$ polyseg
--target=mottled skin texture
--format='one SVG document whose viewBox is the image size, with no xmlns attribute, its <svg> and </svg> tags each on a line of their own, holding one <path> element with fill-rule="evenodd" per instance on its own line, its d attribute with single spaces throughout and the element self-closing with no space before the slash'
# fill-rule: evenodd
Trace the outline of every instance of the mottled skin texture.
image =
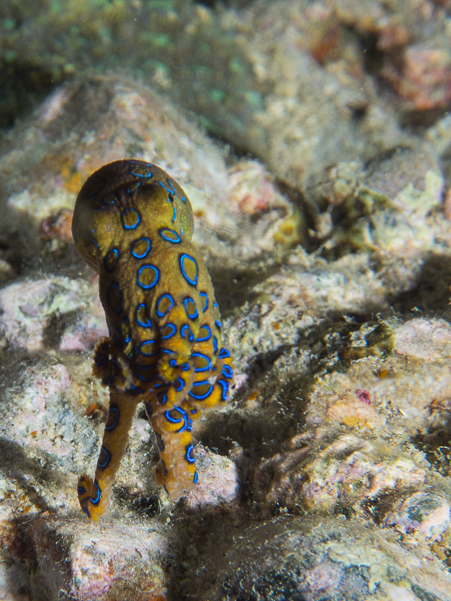
<svg viewBox="0 0 451 601">
<path fill-rule="evenodd" d="M 105 311 L 110 337 L 99 341 L 95 349 L 93 373 L 110 389 L 110 407 L 94 481 L 85 474 L 79 479 L 78 492 L 81 507 L 89 518 L 96 520 L 106 511 L 111 488 L 128 440 L 128 436 L 137 404 L 143 401 L 155 432 L 161 458 L 156 469 L 157 483 L 165 487 L 171 499 L 176 501 L 197 483 L 190 424 L 201 412 L 227 400 L 233 380 L 232 360 L 228 351 L 221 348 L 221 320 L 211 281 L 203 259 L 191 242 L 193 227 L 192 209 L 184 190 L 159 167 L 137 160 L 122 160 L 105 165 L 88 178 L 77 197 L 72 228 L 77 251 L 99 274 L 100 298 Z"/>
</svg>

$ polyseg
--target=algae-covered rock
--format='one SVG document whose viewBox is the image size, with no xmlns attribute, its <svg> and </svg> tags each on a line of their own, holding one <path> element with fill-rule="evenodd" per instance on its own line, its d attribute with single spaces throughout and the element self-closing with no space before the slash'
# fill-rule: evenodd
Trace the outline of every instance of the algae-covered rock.
<svg viewBox="0 0 451 601">
<path fill-rule="evenodd" d="M 0 388 L 0 597 L 13 601 L 169 600 L 400 601 L 449 601 L 451 553 L 451 381 L 448 368 L 451 351 L 450 119 L 446 116 L 449 39 L 446 2 L 408 1 L 289 0 L 193 4 L 189 1 L 21 3 L 10 0 L 0 7 L 2 105 L 5 123 L 16 125 L 3 135 L 0 156 Z M 224 343 L 233 354 L 236 379 L 231 400 L 192 427 L 200 481 L 191 493 L 174 505 L 156 483 L 153 469 L 159 456 L 149 422 L 141 409 L 136 413 L 108 515 L 96 525 L 89 524 L 78 506 L 76 478 L 96 463 L 108 409 L 108 393 L 92 375 L 92 346 L 109 332 L 98 296 L 98 279 L 82 263 L 71 242 L 72 208 L 81 184 L 99 166 L 122 157 L 156 162 L 180 182 L 191 198 L 195 221 L 195 243 L 205 257 L 223 317 Z M 44 98 L 33 114 L 24 111 L 41 93 Z"/>
</svg>

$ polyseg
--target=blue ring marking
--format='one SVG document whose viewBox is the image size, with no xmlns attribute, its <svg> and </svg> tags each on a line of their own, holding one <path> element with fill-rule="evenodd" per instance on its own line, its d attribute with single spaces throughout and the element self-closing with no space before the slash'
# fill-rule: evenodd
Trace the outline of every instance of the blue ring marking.
<svg viewBox="0 0 451 601">
<path fill-rule="evenodd" d="M 193 478 L 193 482 L 196 483 L 198 482 L 198 473 L 197 470 L 194 474 Z"/>
<path fill-rule="evenodd" d="M 215 335 L 213 338 L 213 341 L 214 353 L 215 355 L 218 351 L 218 341 Z"/>
<path fill-rule="evenodd" d="M 111 205 L 116 204 L 116 202 L 118 199 L 117 195 L 112 192 L 110 192 L 103 197 L 102 202 L 107 205 Z"/>
<path fill-rule="evenodd" d="M 202 306 L 202 310 L 204 313 L 207 309 L 209 304 L 209 301 L 207 293 L 203 292 L 200 292 L 200 297 L 205 299 L 205 303 L 203 307 Z"/>
<path fill-rule="evenodd" d="M 173 204 L 173 216 L 171 222 L 174 223 L 176 218 L 176 206 L 177 205 Z"/>
<path fill-rule="evenodd" d="M 154 386 L 155 390 L 156 388 L 167 387 L 167 382 L 163 381 L 158 375 L 157 377 L 159 381 L 160 382 L 156 381 L 155 383 Z"/>
<path fill-rule="evenodd" d="M 177 361 L 175 359 L 171 359 L 169 362 L 169 364 L 172 368 L 173 367 L 177 366 Z"/>
<path fill-rule="evenodd" d="M 131 396 L 137 396 L 144 393 L 145 391 L 142 389 L 138 387 L 135 387 L 133 384 L 129 387 L 131 388 L 126 389 L 126 393 Z"/>
<path fill-rule="evenodd" d="M 139 239 L 134 241 L 132 245 L 131 252 L 132 256 L 136 258 L 137 259 L 141 259 L 147 256 L 147 255 L 151 249 L 151 243 L 150 239 L 146 237 L 143 237 Z M 135 246 L 141 242 L 143 241 L 147 242 L 147 249 L 143 252 L 140 254 L 134 250 Z"/>
<path fill-rule="evenodd" d="M 77 490 L 78 495 L 84 495 L 86 492 L 86 488 L 82 487 L 83 486 L 79 486 L 78 485 Z"/>
<path fill-rule="evenodd" d="M 215 318 L 215 322 L 216 326 L 220 329 L 222 326 L 222 324 L 220 320 Z M 213 307 L 217 309 L 218 314 L 220 317 L 219 308 L 216 302 L 213 305 Z"/>
<path fill-rule="evenodd" d="M 139 270 L 138 271 L 137 278 L 137 282 L 139 286 L 146 290 L 155 287 L 159 280 L 159 272 L 158 268 L 152 265 L 148 264 L 141 266 Z M 155 274 L 154 280 L 149 284 L 144 284 L 140 281 L 139 277 L 140 279 L 142 272 L 146 269 L 150 269 L 154 271 L 154 276 Z"/>
<path fill-rule="evenodd" d="M 168 186 L 172 187 L 171 188 L 171 192 L 170 193 L 174 195 L 176 194 L 175 190 L 172 184 L 170 179 L 168 178 L 167 177 L 167 182 Z M 167 188 L 168 192 L 170 191 L 169 188 Z"/>
<path fill-rule="evenodd" d="M 139 213 L 134 209 L 127 208 L 122 211 L 121 216 L 122 226 L 123 224 L 124 229 L 129 230 L 134 229 L 138 226 L 141 221 L 141 219 Z M 132 225 L 126 225 L 125 222 L 125 217 L 127 213 L 128 213 L 131 212 L 135 213 L 136 217 L 136 223 Z"/>
<path fill-rule="evenodd" d="M 167 349 L 161 349 L 162 354 L 163 353 L 170 354 L 174 354 L 175 352 L 175 351 Z"/>
<path fill-rule="evenodd" d="M 174 306 L 174 301 L 171 295 L 167 293 L 161 295 L 158 300 L 157 303 L 157 307 L 156 311 L 158 316 L 160 317 L 164 317 Z M 170 301 L 170 305 L 165 311 L 161 311 L 159 307 L 160 303 L 167 297 Z"/>
<path fill-rule="evenodd" d="M 143 382 L 144 382 L 148 383 L 153 381 L 155 377 L 155 374 L 149 374 L 153 377 L 147 378 L 145 377 L 137 371 L 138 369 L 142 370 L 151 369 L 155 371 L 157 367 L 156 365 L 149 366 L 145 366 L 135 365 L 134 370 L 134 374 L 137 378 Z"/>
<path fill-rule="evenodd" d="M 104 260 L 104 264 L 105 268 L 109 273 L 113 270 L 117 263 L 119 259 L 119 253 L 117 249 L 118 248 L 113 248 L 105 255 Z"/>
<path fill-rule="evenodd" d="M 171 423 L 178 424 L 183 421 L 183 424 L 180 429 L 175 432 L 179 433 L 186 430 L 190 431 L 192 429 L 191 425 L 191 421 L 187 413 L 182 409 L 178 407 L 174 407 L 173 409 L 165 412 L 165 416 L 167 420 Z M 174 419 L 170 414 L 171 411 L 176 411 L 180 413 L 181 417 L 178 419 Z"/>
<path fill-rule="evenodd" d="M 179 258 L 182 274 L 188 283 L 193 286 L 197 286 L 198 276 L 198 266 L 197 262 L 194 258 L 184 252 Z M 187 260 L 194 262 L 195 270 L 195 275 L 193 279 L 190 278 L 185 271 L 184 261 Z"/>
<path fill-rule="evenodd" d="M 186 362 L 182 364 L 180 368 L 181 368 L 182 371 L 189 371 L 190 369 L 190 367 L 188 363 Z"/>
<path fill-rule="evenodd" d="M 181 238 L 177 232 L 168 228 L 161 228 L 159 231 L 160 236 L 165 240 L 174 244 L 178 244 L 181 242 Z M 175 236 L 175 239 L 171 239 L 168 234 Z"/>
<path fill-rule="evenodd" d="M 161 336 L 161 340 L 166 340 L 172 337 L 177 331 L 177 329 L 175 325 L 171 323 L 167 323 L 162 329 L 162 333 L 166 328 L 172 328 L 170 332 L 171 333 L 166 334 L 163 336 Z"/>
<path fill-rule="evenodd" d="M 127 358 L 131 361 L 132 361 L 135 359 L 138 352 L 136 345 L 135 344 L 126 354 Z"/>
<path fill-rule="evenodd" d="M 124 339 L 124 343 L 127 344 L 129 343 L 131 336 L 131 331 L 130 322 L 128 317 L 125 317 L 122 321 L 122 335 Z"/>
<path fill-rule="evenodd" d="M 191 330 L 187 324 L 183 325 L 180 331 L 181 336 L 191 342 L 192 341 L 194 340 L 194 336 Z"/>
<path fill-rule="evenodd" d="M 204 325 L 199 329 L 198 336 L 196 339 L 196 342 L 201 342 L 209 340 L 212 334 L 210 327 L 208 325 Z M 207 330 L 208 333 L 203 335 L 202 337 L 199 337 L 199 334 L 201 334 L 202 330 Z"/>
<path fill-rule="evenodd" d="M 97 468 L 98 467 L 102 469 L 106 468 L 109 463 L 111 459 L 111 455 L 103 445 L 102 445 L 99 457 L 97 464 Z M 105 454 L 105 459 L 102 464 L 100 459 L 102 452 Z"/>
<path fill-rule="evenodd" d="M 194 448 L 192 444 L 190 444 L 186 446 L 185 451 L 185 457 L 188 463 L 194 463 L 195 461 L 195 459 L 193 455 L 192 456 L 193 448 Z"/>
<path fill-rule="evenodd" d="M 94 485 L 97 491 L 97 496 L 94 500 L 91 496 L 90 499 L 91 503 L 95 505 L 96 505 L 99 503 L 101 495 L 101 490 L 96 480 L 94 481 Z"/>
<path fill-rule="evenodd" d="M 122 294 L 120 290 L 119 285 L 116 283 L 112 283 L 109 288 L 107 293 L 107 297 L 108 303 L 110 307 L 116 314 L 120 313 L 122 309 L 121 304 L 122 306 Z M 111 295 L 115 293 L 117 296 L 117 308 L 114 307 L 112 303 Z"/>
<path fill-rule="evenodd" d="M 135 182 L 131 183 L 130 187 L 127 188 L 127 192 L 128 194 L 132 194 L 134 192 L 141 186 L 141 182 Z"/>
<path fill-rule="evenodd" d="M 229 382 L 226 381 L 222 379 L 218 379 L 217 382 L 222 388 L 222 401 L 224 401 L 224 402 L 228 400 L 229 386 Z"/>
<path fill-rule="evenodd" d="M 198 316 L 198 311 L 193 299 L 190 297 L 186 297 L 184 301 L 184 304 L 185 310 L 189 318 L 192 320 L 196 319 Z M 187 306 L 190 301 L 194 306 L 195 312 L 191 314 L 189 312 Z"/>
<path fill-rule="evenodd" d="M 167 400 L 167 390 L 157 393 L 157 398 L 158 402 L 162 405 L 166 404 Z"/>
<path fill-rule="evenodd" d="M 193 352 L 190 357 L 200 357 L 201 359 L 205 359 L 207 362 L 207 366 L 203 368 L 195 368 L 194 370 L 196 373 L 203 372 L 211 370 L 212 365 L 211 362 L 210 358 L 204 354 L 197 352 Z"/>
<path fill-rule="evenodd" d="M 138 373 L 135 370 L 134 375 L 141 381 L 147 383 L 149 383 L 153 381 L 153 378 L 146 378 L 142 375 Z"/>
<path fill-rule="evenodd" d="M 99 367 L 103 365 L 108 361 L 108 357 L 106 357 L 103 355 L 96 354 L 94 360 L 95 365 Z"/>
<path fill-rule="evenodd" d="M 153 175 L 151 171 L 148 172 L 148 174 L 144 174 L 136 173 L 132 170 L 134 169 L 132 167 L 129 173 L 133 176 L 141 178 L 152 178 Z M 131 163 L 138 164 L 138 162 L 136 161 L 128 161 Z M 146 164 L 146 166 L 148 165 L 150 168 L 151 164 L 150 164 Z"/>
<path fill-rule="evenodd" d="M 228 365 L 224 365 L 222 371 L 222 375 L 226 376 L 225 377 L 230 379 L 233 378 L 233 369 Z"/>
<path fill-rule="evenodd" d="M 184 388 L 185 384 L 184 380 L 181 378 L 177 378 L 174 385 L 176 392 L 180 392 Z"/>
<path fill-rule="evenodd" d="M 112 386 L 113 378 L 111 375 L 108 380 L 105 376 L 102 380 L 102 384 L 111 388 Z"/>
<path fill-rule="evenodd" d="M 145 356 L 150 357 L 154 356 L 158 353 L 156 352 L 149 353 L 144 351 L 143 348 L 146 345 L 155 345 L 156 343 L 156 341 L 154 340 L 150 340 L 150 339 L 141 343 L 140 348 L 141 353 Z"/>
<path fill-rule="evenodd" d="M 157 368 L 157 364 L 143 365 L 137 364 L 136 363 L 135 368 L 142 370 L 154 370 Z"/>
<path fill-rule="evenodd" d="M 139 326 L 146 328 L 151 328 L 152 326 L 150 319 L 146 316 L 147 321 L 140 320 L 139 313 L 140 308 L 144 308 L 146 311 L 146 305 L 147 304 L 143 303 L 139 305 L 138 305 L 136 309 L 136 322 L 137 322 Z"/>
<path fill-rule="evenodd" d="M 88 497 L 82 501 L 82 509 L 89 519 L 91 516 L 88 507 L 89 497 Z"/>
<path fill-rule="evenodd" d="M 229 350 L 225 348 L 222 348 L 218 356 L 218 358 L 222 358 L 221 359 L 230 357 L 231 356 Z"/>
<path fill-rule="evenodd" d="M 209 397 L 213 390 L 213 385 L 209 383 L 208 379 L 203 381 L 199 382 L 198 382 L 194 384 L 189 394 L 191 397 L 197 400 L 204 400 Z M 194 393 L 194 389 L 198 387 L 198 386 L 207 385 L 205 384 L 210 384 L 208 391 L 202 395 L 196 394 Z"/>
</svg>

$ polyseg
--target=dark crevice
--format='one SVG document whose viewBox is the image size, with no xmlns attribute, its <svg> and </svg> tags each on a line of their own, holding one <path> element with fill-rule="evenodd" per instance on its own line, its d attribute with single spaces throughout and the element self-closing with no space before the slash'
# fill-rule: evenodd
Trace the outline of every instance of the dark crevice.
<svg viewBox="0 0 451 601">
<path fill-rule="evenodd" d="M 0 69 L 0 129 L 4 129 L 13 127 L 17 119 L 21 119 L 29 116 L 32 112 L 53 90 L 56 86 L 61 84 L 61 81 L 55 82 L 51 73 L 35 66 L 15 62 L 14 66 L 4 64 Z"/>
<path fill-rule="evenodd" d="M 222 6 L 229 8 L 241 9 L 245 8 L 254 2 L 256 0 L 195 0 L 196 4 L 199 4 L 213 9 Z"/>
<path fill-rule="evenodd" d="M 57 486 L 62 484 L 63 475 L 46 468 L 47 462 L 44 458 L 41 465 L 41 460 L 34 458 L 30 458 L 26 453 L 23 447 L 16 442 L 0 437 L 0 472 L 7 474 L 9 479 L 17 485 L 17 490 L 25 492 L 29 501 L 33 503 L 43 511 L 51 511 L 44 498 L 36 490 L 34 486 L 29 481 L 35 479 L 41 484 L 48 486 L 49 482 L 54 482 Z"/>
<path fill-rule="evenodd" d="M 208 266 L 216 296 L 223 318 L 230 316 L 236 308 L 241 307 L 246 301 L 252 304 L 258 296 L 258 292 L 253 292 L 252 288 L 280 270 L 280 265 L 276 263 L 269 265 L 261 261 L 260 266 L 256 265 L 252 265 L 239 269 L 237 267 L 229 268 L 214 264 Z"/>
<path fill-rule="evenodd" d="M 303 374 L 284 383 L 276 383 L 271 376 L 262 379 L 259 388 L 260 404 L 266 407 L 264 411 L 256 413 L 252 420 L 244 420 L 239 409 L 240 403 L 236 397 L 233 401 L 238 403 L 238 408 L 234 411 L 226 413 L 212 413 L 204 427 L 201 437 L 201 442 L 218 453 L 225 456 L 235 449 L 237 444 L 242 448 L 244 453 L 253 458 L 251 462 L 259 458 L 271 456 L 280 451 L 282 445 L 298 433 L 304 423 L 304 414 L 310 388 L 307 377 Z M 249 459 L 243 463 L 242 469 L 248 469 Z M 242 483 L 246 484 L 246 478 L 239 478 Z"/>
<path fill-rule="evenodd" d="M 415 135 L 422 135 L 427 128 L 431 127 L 451 110 L 451 102 L 448 105 L 433 109 L 433 108 L 425 110 L 409 110 L 405 109 L 400 111 L 398 115 L 398 120 L 402 128 Z"/>
<path fill-rule="evenodd" d="M 359 41 L 363 57 L 364 68 L 368 74 L 374 77 L 379 77 L 383 67 L 384 61 L 384 54 L 378 47 L 378 34 L 370 33 L 361 34 L 357 33 L 357 37 Z"/>
<path fill-rule="evenodd" d="M 411 316 L 412 312 L 421 313 L 421 317 L 434 317 L 439 316 L 443 319 L 451 323 L 451 308 L 449 304 L 451 293 L 451 263 L 449 255 L 442 255 L 434 253 L 430 253 L 424 259 L 415 285 L 410 289 L 388 298 L 390 304 L 397 313 Z"/>
<path fill-rule="evenodd" d="M 143 519 L 155 518 L 160 512 L 159 494 L 151 495 L 144 495 L 140 492 L 134 493 L 130 492 L 127 488 L 116 486 L 114 489 L 115 500 L 118 504 L 122 511 L 126 510 L 134 513 L 136 517 Z"/>
</svg>

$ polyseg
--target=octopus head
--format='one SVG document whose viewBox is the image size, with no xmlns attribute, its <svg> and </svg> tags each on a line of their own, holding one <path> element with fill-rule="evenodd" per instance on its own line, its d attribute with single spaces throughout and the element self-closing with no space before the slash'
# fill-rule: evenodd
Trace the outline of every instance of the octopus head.
<svg viewBox="0 0 451 601">
<path fill-rule="evenodd" d="M 193 232 L 193 218 L 192 209 L 188 198 L 181 186 L 162 169 L 152 164 L 137 160 L 120 160 L 105 165 L 91 175 L 83 185 L 78 195 L 75 206 L 72 227 L 73 238 L 78 252 L 98 273 L 101 268 L 101 263 L 118 238 L 122 237 L 129 230 L 137 233 L 154 231 L 160 228 L 167 228 L 168 235 L 191 239 Z"/>
</svg>

